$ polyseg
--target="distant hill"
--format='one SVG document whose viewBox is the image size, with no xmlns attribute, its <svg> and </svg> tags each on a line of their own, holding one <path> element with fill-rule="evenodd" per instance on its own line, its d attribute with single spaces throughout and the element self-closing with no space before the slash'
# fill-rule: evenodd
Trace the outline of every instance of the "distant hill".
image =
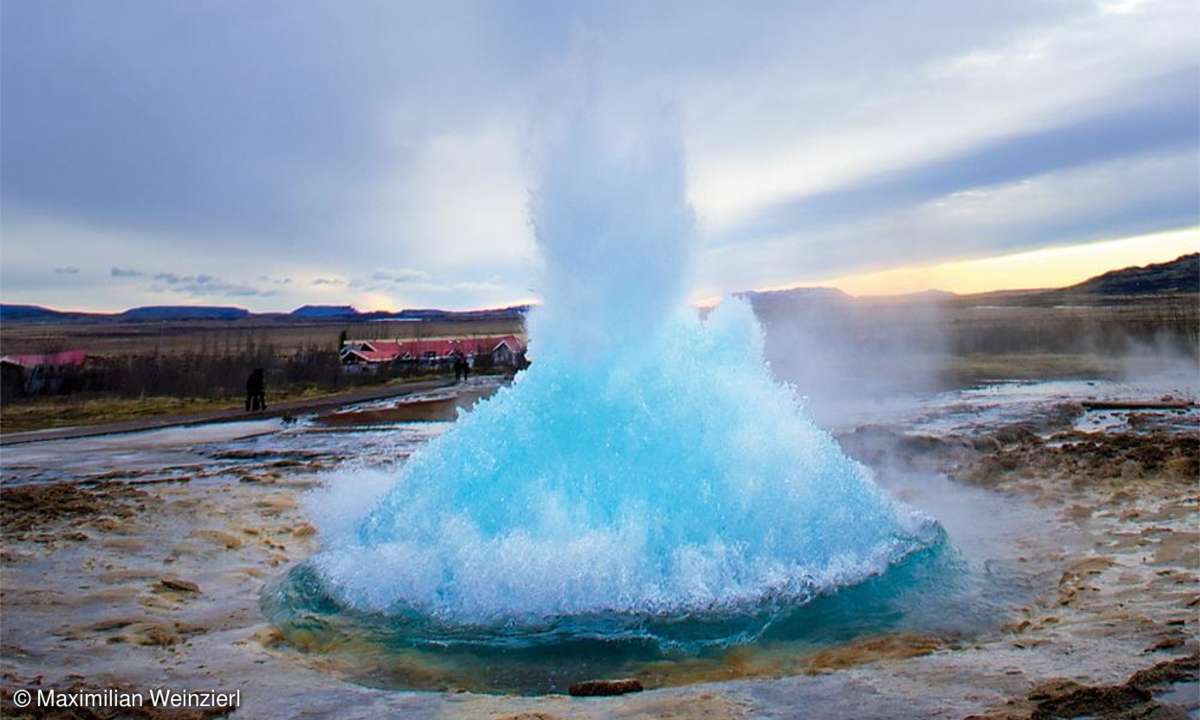
<svg viewBox="0 0 1200 720">
<path fill-rule="evenodd" d="M 842 302 L 851 299 L 850 295 L 838 289 L 823 287 L 802 287 L 780 290 L 754 291 L 737 292 L 734 297 L 755 301 L 768 302 L 798 298 L 804 298 L 809 301 L 830 302 Z"/>
<path fill-rule="evenodd" d="M 1167 262 L 1114 270 L 1067 287 L 1047 289 L 1007 290 L 956 296 L 956 302 L 975 305 L 1024 306 L 1051 306 L 1061 304 L 1110 304 L 1122 302 L 1125 298 L 1200 294 L 1200 254 L 1192 253 Z"/>
<path fill-rule="evenodd" d="M 844 308 L 853 303 L 854 298 L 843 291 L 831 288 L 816 287 L 766 291 L 749 291 L 736 293 L 735 297 L 747 300 L 758 317 L 765 320 L 777 317 L 783 317 L 816 312 L 824 313 L 836 308 Z"/>
<path fill-rule="evenodd" d="M 114 319 L 120 321 L 135 322 L 158 321 L 202 320 L 233 320 L 245 318 L 250 316 L 250 312 L 243 308 L 223 306 L 145 306 L 130 309 L 116 315 Z"/>
<path fill-rule="evenodd" d="M 462 311 L 450 311 L 435 309 L 408 309 L 392 313 L 376 312 L 363 315 L 368 319 L 430 320 L 486 320 L 519 319 L 523 318 L 530 308 L 529 304 L 499 308 Z"/>
<path fill-rule="evenodd" d="M 315 319 L 348 318 L 357 318 L 361 314 L 354 306 L 344 305 L 340 306 L 328 305 L 304 305 L 292 311 L 289 315 L 296 318 Z"/>
<path fill-rule="evenodd" d="M 76 321 L 90 317 L 87 313 L 64 312 L 33 305 L 11 304 L 0 304 L 0 322 L 55 322 Z"/>
<path fill-rule="evenodd" d="M 1168 262 L 1147 265 L 1142 267 L 1130 267 L 1105 273 L 1073 286 L 1064 288 L 1060 291 L 1075 294 L 1085 293 L 1101 295 L 1142 295 L 1166 293 L 1200 293 L 1200 253 L 1192 253 Z"/>
<path fill-rule="evenodd" d="M 962 295 L 939 290 L 931 290 L 901 295 L 851 297 L 837 289 L 808 287 L 773 291 L 747 291 L 735 295 L 749 300 L 760 317 L 821 310 L 826 311 L 849 303 L 905 303 L 933 305 L 947 303 L 972 305 L 1047 306 L 1071 302 L 1098 304 L 1118 302 L 1124 297 L 1161 295 L 1200 294 L 1200 253 L 1192 253 L 1171 261 L 1111 271 L 1071 286 L 1061 288 L 1004 290 Z"/>
<path fill-rule="evenodd" d="M 254 319 L 272 322 L 334 322 L 339 321 L 358 322 L 376 320 L 450 320 L 498 320 L 523 318 L 531 306 L 523 305 L 492 309 L 457 311 L 430 309 L 361 312 L 349 305 L 305 305 L 287 313 L 253 313 L 243 308 L 228 306 L 149 306 L 133 308 L 119 313 L 90 313 L 61 311 L 39 306 L 18 304 L 0 304 L 0 322 L 19 323 L 56 323 L 79 322 L 95 323 L 116 322 L 170 322 L 208 320 L 233 320 Z"/>
<path fill-rule="evenodd" d="M 1200 253 L 1192 253 L 1168 262 L 1114 270 L 1066 288 L 1010 290 L 964 295 L 932 290 L 900 296 L 854 297 L 833 288 L 799 288 L 770 291 L 746 291 L 735 295 L 749 301 L 760 317 L 825 311 L 862 304 L 908 302 L 915 308 L 943 303 L 1047 306 L 1067 302 L 1103 303 L 1120 301 L 1123 297 L 1157 295 L 1200 294 Z M 287 313 L 252 313 L 244 308 L 224 306 L 150 306 L 133 308 L 120 313 L 92 313 L 65 311 L 27 304 L 0 304 L 0 321 L 15 323 L 111 322 L 145 322 L 258 319 L 274 322 L 302 321 L 315 322 L 390 320 L 510 320 L 523 318 L 530 309 L 529 305 L 480 310 L 452 311 L 430 308 L 361 312 L 349 305 L 305 305 Z"/>
<path fill-rule="evenodd" d="M 397 320 L 420 321 L 521 319 L 527 313 L 529 306 L 525 305 L 491 309 L 456 311 L 436 309 L 408 309 L 397 311 L 377 311 L 361 312 L 351 306 L 320 306 L 306 305 L 293 311 L 288 317 L 312 320 L 331 320 L 342 319 L 363 321 L 376 320 Z"/>
</svg>

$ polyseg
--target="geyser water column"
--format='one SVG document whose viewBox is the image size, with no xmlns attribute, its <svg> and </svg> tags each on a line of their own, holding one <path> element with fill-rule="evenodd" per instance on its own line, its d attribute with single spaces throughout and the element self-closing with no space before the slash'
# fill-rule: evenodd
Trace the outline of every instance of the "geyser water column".
<svg viewBox="0 0 1200 720">
<path fill-rule="evenodd" d="M 880 573 L 942 538 L 936 522 L 890 499 L 797 404 L 790 389 L 777 383 L 763 364 L 761 331 L 747 304 L 728 299 L 702 321 L 684 299 L 693 231 L 678 133 L 614 122 L 589 111 L 564 116 L 537 153 L 538 175 L 530 212 L 545 266 L 541 307 L 530 323 L 533 366 L 408 460 L 389 489 L 359 521 L 325 528 L 324 549 L 304 568 L 330 603 L 349 611 L 389 618 L 399 637 L 416 644 L 464 640 L 483 645 L 621 639 L 688 644 L 664 628 L 684 619 L 715 623 L 702 642 L 734 642 L 753 637 L 755 630 L 728 621 L 798 604 Z"/>
</svg>

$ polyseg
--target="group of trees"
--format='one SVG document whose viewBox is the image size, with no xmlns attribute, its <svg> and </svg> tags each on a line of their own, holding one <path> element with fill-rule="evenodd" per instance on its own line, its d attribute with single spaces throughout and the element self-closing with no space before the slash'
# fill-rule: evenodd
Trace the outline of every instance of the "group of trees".
<svg viewBox="0 0 1200 720">
<path fill-rule="evenodd" d="M 334 341 L 281 348 L 250 333 L 203 334 L 187 347 L 170 347 L 166 352 L 154 347 L 148 350 L 90 356 L 84 365 L 26 368 L 4 364 L 3 402 L 7 402 L 43 396 L 61 396 L 81 394 L 126 397 L 236 398 L 245 395 L 248 376 L 257 368 L 264 369 L 268 394 L 295 393 L 308 389 L 333 392 L 346 387 L 384 383 L 393 379 L 453 373 L 453 364 L 448 361 L 433 363 L 422 360 L 401 360 L 373 367 L 370 372 L 345 373 L 340 352 L 348 340 L 345 330 Z M 475 357 L 474 372 L 490 373 L 493 364 L 491 356 L 484 353 Z"/>
<path fill-rule="evenodd" d="M 256 368 L 264 368 L 268 393 L 312 388 L 331 392 L 349 386 L 384 383 L 391 379 L 437 372 L 431 368 L 399 364 L 382 368 L 376 373 L 346 374 L 343 370 L 340 356 L 336 346 L 311 345 L 281 353 L 270 343 L 246 342 L 230 349 L 205 345 L 193 350 L 166 353 L 157 351 L 90 357 L 84 365 L 18 369 L 6 365 L 6 374 L 19 373 L 19 377 L 5 377 L 4 402 L 39 396 L 59 396 L 85 393 L 122 397 L 168 396 L 173 397 L 234 398 L 244 395 L 248 376 Z"/>
</svg>

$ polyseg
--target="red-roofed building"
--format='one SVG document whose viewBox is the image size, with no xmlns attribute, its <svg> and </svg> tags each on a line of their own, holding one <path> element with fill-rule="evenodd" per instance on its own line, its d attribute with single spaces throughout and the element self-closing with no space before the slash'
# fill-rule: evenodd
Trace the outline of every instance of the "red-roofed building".
<svg viewBox="0 0 1200 720">
<path fill-rule="evenodd" d="M 0 401 L 7 401 L 19 397 L 44 393 L 54 394 L 61 391 L 68 376 L 78 377 L 79 372 L 88 362 L 88 353 L 82 350 L 71 350 L 55 353 L 29 354 L 13 354 L 0 356 Z"/>
<path fill-rule="evenodd" d="M 341 355 L 343 366 L 350 371 L 374 370 L 383 365 L 397 362 L 437 367 L 452 364 L 454 357 L 464 357 L 473 368 L 484 365 L 511 367 L 521 366 L 527 346 L 515 335 L 471 338 L 455 338 L 400 340 L 370 340 L 350 341 L 342 348 Z"/>
<path fill-rule="evenodd" d="M 15 364 L 27 369 L 38 367 L 51 367 L 76 366 L 85 364 L 88 356 L 85 350 L 70 350 L 56 353 L 34 354 L 13 354 L 0 357 L 0 362 Z"/>
</svg>

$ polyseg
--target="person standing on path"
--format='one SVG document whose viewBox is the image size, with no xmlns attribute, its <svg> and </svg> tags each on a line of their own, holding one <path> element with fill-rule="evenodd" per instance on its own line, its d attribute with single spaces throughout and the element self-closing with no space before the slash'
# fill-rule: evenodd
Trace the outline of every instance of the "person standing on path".
<svg viewBox="0 0 1200 720">
<path fill-rule="evenodd" d="M 246 387 L 246 412 L 264 411 L 266 409 L 265 396 L 265 383 L 264 370 L 261 368 L 256 368 L 250 375 L 247 380 Z"/>
</svg>

